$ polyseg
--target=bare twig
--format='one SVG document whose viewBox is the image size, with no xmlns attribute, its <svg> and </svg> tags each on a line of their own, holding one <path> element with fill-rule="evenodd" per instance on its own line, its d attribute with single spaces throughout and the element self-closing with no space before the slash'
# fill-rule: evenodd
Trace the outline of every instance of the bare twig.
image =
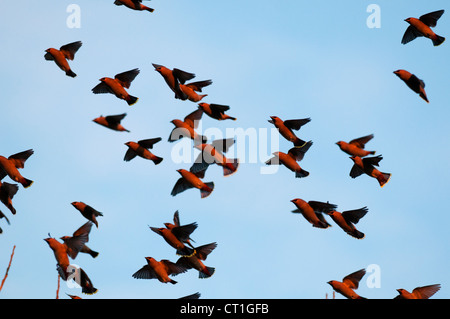
<svg viewBox="0 0 450 319">
<path fill-rule="evenodd" d="M 10 269 L 14 254 L 14 253 L 16 246 L 14 245 L 10 259 L 10 261 L 6 271 L 6 273 L 1 283 L 0 288 L 0 292 L 2 289 L 6 279 L 8 276 L 9 269 Z"/>
<path fill-rule="evenodd" d="M 58 272 L 58 281 L 57 286 L 56 299 L 59 299 L 60 282 L 60 276 Z"/>
</svg>

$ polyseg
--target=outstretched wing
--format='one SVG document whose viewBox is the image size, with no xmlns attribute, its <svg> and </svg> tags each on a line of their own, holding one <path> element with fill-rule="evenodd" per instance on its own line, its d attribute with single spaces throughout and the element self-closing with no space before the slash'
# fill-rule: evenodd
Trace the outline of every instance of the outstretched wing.
<svg viewBox="0 0 450 319">
<path fill-rule="evenodd" d="M 129 88 L 131 84 L 131 83 L 140 72 L 141 71 L 137 68 L 135 69 L 118 74 L 115 76 L 115 80 L 116 78 L 124 88 Z"/>
<path fill-rule="evenodd" d="M 73 60 L 75 55 L 75 54 L 82 45 L 82 43 L 81 41 L 77 41 L 77 42 L 70 43 L 65 45 L 60 48 L 61 53 L 65 56 L 65 58 L 69 60 Z"/>
</svg>

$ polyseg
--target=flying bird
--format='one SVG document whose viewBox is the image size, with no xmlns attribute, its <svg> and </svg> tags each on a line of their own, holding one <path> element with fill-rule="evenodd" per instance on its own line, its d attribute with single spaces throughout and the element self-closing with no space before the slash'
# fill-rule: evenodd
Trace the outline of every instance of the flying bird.
<svg viewBox="0 0 450 319">
<path fill-rule="evenodd" d="M 114 94 L 117 98 L 122 99 L 126 101 L 129 106 L 134 105 L 138 100 L 138 98 L 131 95 L 125 90 L 130 88 L 131 83 L 140 72 L 138 68 L 115 75 L 114 79 L 108 77 L 104 77 L 99 80 L 101 82 L 91 90 L 95 94 L 100 94 L 109 93 Z"/>
<path fill-rule="evenodd" d="M 297 137 L 293 131 L 294 130 L 300 130 L 300 128 L 311 121 L 311 118 L 300 119 L 296 119 L 283 121 L 279 117 L 275 116 L 270 116 L 271 120 L 268 120 L 268 122 L 274 125 L 278 130 L 281 135 L 286 139 L 291 142 L 297 147 L 302 147 L 306 145 L 306 142 Z"/>
<path fill-rule="evenodd" d="M 25 188 L 30 187 L 33 183 L 33 181 L 25 178 L 21 175 L 18 169 L 23 169 L 26 161 L 34 152 L 32 149 L 12 155 L 7 158 L 0 156 L 0 181 L 7 175 L 13 180 L 21 184 Z"/>
<path fill-rule="evenodd" d="M 176 234 L 181 231 L 178 229 L 184 229 L 178 227 L 182 226 L 180 220 L 179 213 L 177 210 L 174 214 L 173 219 L 174 224 L 168 223 L 164 223 L 167 229 L 171 230 L 175 229 L 175 236 Z M 190 241 L 196 242 L 189 237 L 190 234 L 185 235 L 187 234 L 183 232 L 179 235 L 178 236 L 183 242 L 187 244 L 192 248 L 194 248 Z M 196 225 L 198 224 L 194 223 L 192 223 Z"/>
<path fill-rule="evenodd" d="M 0 180 L 0 200 L 11 212 L 14 216 L 16 213 L 16 209 L 13 207 L 12 200 L 19 188 L 17 184 L 12 184 L 5 182 L 2 183 Z"/>
<path fill-rule="evenodd" d="M 99 216 L 103 216 L 103 214 L 90 206 L 85 204 L 84 202 L 71 202 L 72 206 L 78 210 L 83 216 L 84 217 L 95 224 L 98 229 L 98 225 L 97 218 Z"/>
<path fill-rule="evenodd" d="M 49 237 L 49 238 L 44 239 L 53 251 L 55 258 L 57 262 L 57 269 L 60 276 L 62 280 L 66 281 L 71 278 L 75 279 L 82 289 L 82 293 L 89 294 L 96 294 L 97 290 L 92 283 L 92 282 L 84 271 L 84 270 L 80 268 L 76 270 L 70 265 L 69 258 L 67 251 L 67 246 L 59 242 L 54 238 Z M 79 271 L 78 274 L 73 277 L 73 271 Z"/>
<path fill-rule="evenodd" d="M 59 239 L 63 240 L 63 241 L 67 248 L 67 252 L 70 258 L 75 259 L 80 252 L 88 254 L 95 259 L 99 254 L 99 253 L 90 249 L 86 244 L 89 240 L 89 234 L 91 230 L 93 223 L 90 221 L 88 221 L 78 229 L 74 232 L 72 236 L 64 236 Z"/>
<path fill-rule="evenodd" d="M 343 229 L 347 234 L 357 239 L 363 239 L 365 236 L 365 234 L 356 229 L 354 225 L 358 223 L 360 219 L 366 215 L 368 211 L 367 207 L 362 207 L 364 208 L 353 210 L 345 211 L 341 213 L 337 211 L 333 210 L 327 212 L 327 213 L 339 227 Z"/>
<path fill-rule="evenodd" d="M 277 152 L 273 153 L 274 157 L 266 161 L 266 165 L 283 165 L 295 173 L 295 178 L 301 178 L 309 176 L 310 173 L 302 168 L 298 163 L 300 161 L 303 159 L 305 154 L 313 143 L 309 140 L 303 147 L 299 148 L 295 146 L 289 150 L 287 154 L 282 152 Z"/>
<path fill-rule="evenodd" d="M 168 283 L 175 284 L 178 282 L 168 277 L 172 275 L 175 276 L 188 270 L 184 267 L 176 264 L 170 261 L 165 259 L 158 261 L 151 257 L 145 257 L 147 264 L 140 269 L 132 275 L 133 278 L 140 279 L 157 279 L 163 283 Z"/>
<path fill-rule="evenodd" d="M 117 115 L 102 116 L 98 117 L 93 120 L 93 122 L 113 130 L 123 132 L 121 131 L 131 132 L 122 126 L 121 121 L 125 118 L 126 114 L 126 113 Z"/>
<path fill-rule="evenodd" d="M 416 76 L 405 70 L 399 69 L 401 70 L 394 71 L 394 75 L 395 74 L 403 81 L 404 81 L 409 88 L 416 93 L 424 100 L 428 103 L 429 103 L 425 90 L 425 85 L 424 81 L 420 79 Z"/>
<path fill-rule="evenodd" d="M 301 213 L 305 219 L 315 227 L 325 229 L 332 226 L 328 223 L 322 213 L 327 213 L 337 208 L 337 205 L 316 201 L 309 201 L 307 202 L 301 199 L 297 198 L 290 201 L 298 208 L 294 210 L 293 209 L 292 213 Z"/>
<path fill-rule="evenodd" d="M 440 290 L 441 286 L 440 284 L 434 284 L 432 285 L 431 285 L 420 287 L 413 289 L 412 293 L 411 293 L 404 289 L 397 289 L 399 295 L 394 298 L 395 299 L 428 299 L 433 296 L 436 292 Z"/>
<path fill-rule="evenodd" d="M 150 12 L 154 12 L 154 9 L 146 6 L 142 4 L 142 0 L 117 0 L 113 3 L 118 6 L 124 5 L 132 10 L 143 11 L 145 10 Z"/>
<path fill-rule="evenodd" d="M 409 18 L 405 20 L 410 25 L 407 29 L 402 39 L 402 44 L 406 44 L 412 41 L 418 37 L 425 37 L 431 39 L 434 46 L 439 46 L 445 41 L 445 37 L 440 36 L 435 33 L 431 28 L 436 27 L 438 21 L 444 13 L 444 10 L 440 10 L 438 11 L 432 12 L 421 16 L 419 19 L 415 18 Z"/>
<path fill-rule="evenodd" d="M 163 158 L 157 156 L 150 152 L 149 149 L 152 149 L 154 144 L 158 143 L 162 139 L 159 137 L 157 138 L 147 139 L 136 142 L 138 143 L 130 141 L 124 144 L 129 147 L 124 157 L 124 161 L 130 161 L 137 156 L 139 156 L 145 159 L 151 160 L 156 166 L 162 162 Z"/>
<path fill-rule="evenodd" d="M 233 138 L 226 139 L 216 140 L 209 144 L 202 144 L 193 146 L 201 151 L 191 168 L 190 171 L 194 173 L 205 170 L 212 164 L 216 164 L 222 167 L 224 176 L 229 176 L 235 173 L 239 166 L 239 159 L 229 159 L 224 156 L 223 153 L 226 153 L 235 141 Z"/>
<path fill-rule="evenodd" d="M 204 265 L 202 261 L 206 260 L 207 256 L 217 247 L 217 243 L 214 242 L 209 244 L 200 246 L 195 249 L 195 253 L 191 256 L 183 256 L 178 259 L 176 263 L 177 265 L 181 265 L 187 269 L 195 269 L 199 271 L 199 278 L 203 279 L 211 277 L 215 271 L 215 267 L 209 267 Z"/>
<path fill-rule="evenodd" d="M 70 43 L 63 46 L 60 49 L 50 48 L 45 51 L 46 53 L 44 57 L 47 61 L 54 61 L 59 68 L 65 72 L 67 76 L 69 76 L 73 78 L 77 76 L 71 69 L 67 60 L 74 60 L 75 53 L 77 52 L 82 45 L 81 40 L 76 42 Z"/>
<path fill-rule="evenodd" d="M 334 290 L 349 299 L 367 299 L 360 296 L 354 291 L 358 289 L 360 281 L 366 273 L 366 269 L 362 269 L 344 277 L 342 282 L 337 281 L 333 280 L 328 282 Z"/>
<path fill-rule="evenodd" d="M 195 250 L 191 248 L 186 246 L 184 243 L 189 237 L 192 232 L 197 228 L 197 223 L 193 223 L 183 226 L 179 226 L 171 229 L 165 228 L 148 227 L 153 231 L 159 235 L 162 236 L 165 241 L 172 247 L 176 249 L 176 254 L 184 256 L 192 256 L 195 252 Z"/>
<path fill-rule="evenodd" d="M 191 73 L 175 68 L 172 70 L 164 66 L 156 64 L 152 64 L 156 71 L 162 76 L 169 87 L 175 94 L 175 98 L 185 100 L 189 97 L 180 89 L 180 84 L 185 84 L 185 82 L 190 80 L 194 78 L 195 74 Z"/>
<path fill-rule="evenodd" d="M 363 157 L 370 155 L 375 155 L 376 151 L 368 151 L 364 149 L 367 142 L 368 143 L 372 138 L 373 140 L 374 135 L 370 133 L 370 135 L 365 136 L 354 139 L 347 143 L 347 142 L 343 141 L 339 141 L 336 143 L 342 151 L 352 156 L 358 156 L 362 158 Z"/>
<path fill-rule="evenodd" d="M 230 107 L 226 105 L 212 104 L 210 104 L 202 102 L 203 103 L 199 103 L 199 108 L 206 114 L 210 117 L 212 118 L 220 121 L 229 119 L 234 121 L 237 119 L 234 117 L 232 117 L 224 113 L 230 109 Z"/>
<path fill-rule="evenodd" d="M 205 183 L 200 179 L 204 177 L 205 171 L 201 171 L 194 173 L 190 171 L 183 169 L 176 170 L 182 177 L 178 179 L 171 193 L 172 196 L 175 196 L 180 193 L 186 190 L 191 188 L 195 188 L 199 189 L 201 194 L 201 198 L 206 198 L 211 194 L 214 189 L 214 182 L 209 182 Z"/>
<path fill-rule="evenodd" d="M 212 80 L 205 80 L 203 81 L 199 81 L 186 84 L 179 84 L 180 91 L 184 93 L 185 100 L 189 100 L 193 102 L 198 102 L 200 101 L 205 97 L 209 95 L 205 94 L 198 94 L 197 92 L 201 93 L 203 88 L 212 84 Z"/>
<path fill-rule="evenodd" d="M 177 119 L 171 121 L 175 126 L 170 135 L 168 141 L 173 142 L 177 141 L 182 138 L 185 137 L 192 139 L 196 143 L 206 143 L 207 139 L 206 137 L 199 134 L 195 131 L 198 127 L 200 121 L 203 114 L 203 111 L 200 109 L 198 109 L 187 115 L 184 119 L 184 121 Z"/>
<path fill-rule="evenodd" d="M 355 156 L 350 157 L 354 164 L 350 172 L 350 177 L 355 178 L 363 174 L 365 174 L 376 179 L 382 188 L 390 179 L 391 175 L 392 174 L 380 172 L 375 166 L 379 166 L 379 162 L 384 158 L 380 155 L 374 157 L 368 157 L 362 158 Z"/>
</svg>

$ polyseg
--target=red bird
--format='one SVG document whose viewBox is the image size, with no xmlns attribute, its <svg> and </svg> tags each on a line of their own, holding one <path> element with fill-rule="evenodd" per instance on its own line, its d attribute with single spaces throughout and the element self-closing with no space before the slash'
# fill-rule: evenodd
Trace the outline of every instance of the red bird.
<svg viewBox="0 0 450 319">
<path fill-rule="evenodd" d="M 440 284 L 433 284 L 435 285 L 431 285 L 420 287 L 413 289 L 412 293 L 411 293 L 404 289 L 397 289 L 399 295 L 394 298 L 395 299 L 428 299 L 432 296 L 438 291 L 440 290 L 441 286 Z"/>
<path fill-rule="evenodd" d="M 91 91 L 95 94 L 99 94 L 108 93 L 114 94 L 117 98 L 122 99 L 126 101 L 129 106 L 134 105 L 138 100 L 138 98 L 131 95 L 125 90 L 130 88 L 131 83 L 140 72 L 138 68 L 115 75 L 114 79 L 108 77 L 104 77 L 100 79 L 101 83 L 94 87 Z"/>
<path fill-rule="evenodd" d="M 366 269 L 362 269 L 344 277 L 342 282 L 334 280 L 329 281 L 328 284 L 330 284 L 334 290 L 349 299 L 366 299 L 366 298 L 359 296 L 354 290 L 358 289 L 359 283 L 362 278 L 366 273 Z"/>
<path fill-rule="evenodd" d="M 227 152 L 234 143 L 234 138 L 226 139 L 213 141 L 211 144 L 203 144 L 193 146 L 201 151 L 195 162 L 189 171 L 196 173 L 197 172 L 206 170 L 211 164 L 216 164 L 222 167 L 224 176 L 229 176 L 235 173 L 239 166 L 239 159 L 229 159 L 224 156 L 223 153 Z"/>
<path fill-rule="evenodd" d="M 119 131 L 123 132 L 121 131 L 131 132 L 122 126 L 121 121 L 126 115 L 126 113 L 123 114 L 106 116 L 101 116 L 94 119 L 93 122 L 108 128 L 112 130 Z"/>
<path fill-rule="evenodd" d="M 0 156 L 0 181 L 7 175 L 13 180 L 21 184 L 25 188 L 30 187 L 33 183 L 33 181 L 25 178 L 19 173 L 18 169 L 23 169 L 26 161 L 34 152 L 32 149 L 26 151 L 15 154 L 7 158 Z"/>
<path fill-rule="evenodd" d="M 390 173 L 384 173 L 375 168 L 375 166 L 379 166 L 379 162 L 383 159 L 381 155 L 374 157 L 369 157 L 361 158 L 357 156 L 350 157 L 354 163 L 354 164 L 350 172 L 350 177 L 355 178 L 365 173 L 369 176 L 375 178 L 379 183 L 382 188 L 390 179 L 391 175 Z"/>
<path fill-rule="evenodd" d="M 191 73 L 175 68 L 171 70 L 164 66 L 156 64 L 152 64 L 157 72 L 162 76 L 169 87 L 175 94 L 175 98 L 185 100 L 189 97 L 180 89 L 180 84 L 185 84 L 185 82 L 190 80 L 194 78 L 195 74 Z"/>
<path fill-rule="evenodd" d="M 425 85 L 424 81 L 420 79 L 416 76 L 405 70 L 398 70 L 393 72 L 413 91 L 418 94 L 424 100 L 428 103 L 429 103 L 425 90 Z"/>
<path fill-rule="evenodd" d="M 206 137 L 199 134 L 194 130 L 198 128 L 198 126 L 201 118 L 204 112 L 200 109 L 197 110 L 187 115 L 184 119 L 184 121 L 177 119 L 171 121 L 175 126 L 170 135 L 168 141 L 171 142 L 177 141 L 182 138 L 185 137 L 192 139 L 196 143 L 204 143 L 208 140 Z"/>
<path fill-rule="evenodd" d="M 17 192 L 19 187 L 15 184 L 10 184 L 6 182 L 1 183 L 3 182 L 0 181 L 0 200 L 11 212 L 14 216 L 16 214 L 16 210 L 13 206 L 12 201 L 13 198 Z"/>
<path fill-rule="evenodd" d="M 184 98 L 193 102 L 198 102 L 202 100 L 203 98 L 207 96 L 207 94 L 203 94 L 201 95 L 197 93 L 197 91 L 201 93 L 203 88 L 212 84 L 212 80 L 206 80 L 202 81 L 199 81 L 186 84 L 179 84 L 179 89 L 180 87 L 181 92 L 183 92 L 186 98 Z"/>
<path fill-rule="evenodd" d="M 432 40 L 434 46 L 438 46 L 442 44 L 445 40 L 445 38 L 434 33 L 431 28 L 436 26 L 438 21 L 445 11 L 443 9 L 438 11 L 432 12 L 421 16 L 419 19 L 415 18 L 409 18 L 404 20 L 411 25 L 407 29 L 402 39 L 402 44 L 406 44 L 412 41 L 418 37 L 424 37 L 428 38 Z"/>
<path fill-rule="evenodd" d="M 54 61 L 59 68 L 65 72 L 67 76 L 73 77 L 73 78 L 77 76 L 71 69 L 67 61 L 68 60 L 74 60 L 75 53 L 77 52 L 82 45 L 82 41 L 78 41 L 63 46 L 58 50 L 54 48 L 50 48 L 45 51 L 46 53 L 44 57 L 48 61 Z"/>
<path fill-rule="evenodd" d="M 176 284 L 177 282 L 169 277 L 171 275 L 175 276 L 188 270 L 184 267 L 176 264 L 170 261 L 165 259 L 158 261 L 151 257 L 146 257 L 147 265 L 144 266 L 139 270 L 132 275 L 133 278 L 140 279 L 157 279 L 163 283 L 167 283 Z"/>
<path fill-rule="evenodd" d="M 142 0 L 117 0 L 113 3 L 118 6 L 124 5 L 129 8 L 133 10 L 139 11 L 143 11 L 145 10 L 150 12 L 154 12 L 154 9 L 146 6 L 142 4 Z"/>
<path fill-rule="evenodd" d="M 277 152 L 273 153 L 274 157 L 273 157 L 266 162 L 266 165 L 283 165 L 295 173 L 295 178 L 301 178 L 309 176 L 309 172 L 300 167 L 300 166 L 297 162 L 302 160 L 305 154 L 313 143 L 309 140 L 302 148 L 294 147 L 289 150 L 287 154 L 281 152 Z"/>
<path fill-rule="evenodd" d="M 201 171 L 196 173 L 191 172 L 184 169 L 180 169 L 176 171 L 179 172 L 182 177 L 177 181 L 171 193 L 172 196 L 175 196 L 180 193 L 186 190 L 191 188 L 195 188 L 199 189 L 201 194 L 201 198 L 205 198 L 209 196 L 214 189 L 214 182 L 209 182 L 205 183 L 200 179 L 204 177 L 205 171 Z"/>
<path fill-rule="evenodd" d="M 309 201 L 307 202 L 301 199 L 297 198 L 290 201 L 298 208 L 291 213 L 301 213 L 305 219 L 315 227 L 325 229 L 331 227 L 331 226 L 325 219 L 322 213 L 327 213 L 337 208 L 337 205 L 316 201 Z"/>
<path fill-rule="evenodd" d="M 124 144 L 129 146 L 124 158 L 125 161 L 129 161 L 138 156 L 153 161 L 156 166 L 162 162 L 163 158 L 156 156 L 147 149 L 152 149 L 154 144 L 158 143 L 162 139 L 159 137 L 157 138 L 147 139 L 138 141 L 137 143 L 131 141 Z"/>
<path fill-rule="evenodd" d="M 365 144 L 369 142 L 374 136 L 375 135 L 371 134 L 366 136 L 358 138 L 352 140 L 348 143 L 343 141 L 340 141 L 336 143 L 342 151 L 352 156 L 355 156 L 364 157 L 368 155 L 375 155 L 376 151 L 367 151 L 363 148 L 365 148 Z"/>
<path fill-rule="evenodd" d="M 286 139 L 291 142 L 297 147 L 301 147 L 305 146 L 306 142 L 297 137 L 293 131 L 294 130 L 299 130 L 304 125 L 310 122 L 311 120 L 310 118 L 300 119 L 289 120 L 283 121 L 278 117 L 274 116 L 270 116 L 271 120 L 268 120 L 268 122 L 274 125 L 278 130 L 281 135 Z"/>
<path fill-rule="evenodd" d="M 176 264 L 184 267 L 187 269 L 191 269 L 193 268 L 199 271 L 199 278 L 203 279 L 211 277 L 215 271 L 215 267 L 209 267 L 204 265 L 202 261 L 206 260 L 207 256 L 217 247 L 217 243 L 212 243 L 195 248 L 195 253 L 191 256 L 182 256 L 177 260 Z"/>
<path fill-rule="evenodd" d="M 229 119 L 234 121 L 237 119 L 234 117 L 232 117 L 224 113 L 230 109 L 230 107 L 226 105 L 213 104 L 203 103 L 199 103 L 199 108 L 206 114 L 210 117 L 212 118 L 220 121 Z"/>
</svg>

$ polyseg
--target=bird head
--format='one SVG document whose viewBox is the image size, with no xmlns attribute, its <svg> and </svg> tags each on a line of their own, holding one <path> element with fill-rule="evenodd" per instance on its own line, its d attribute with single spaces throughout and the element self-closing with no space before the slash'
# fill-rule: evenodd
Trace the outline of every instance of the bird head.
<svg viewBox="0 0 450 319">
<path fill-rule="evenodd" d="M 104 77 L 99 80 L 99 81 L 103 82 L 107 79 Z"/>
<path fill-rule="evenodd" d="M 403 21 L 410 23 L 411 22 L 411 18 L 408 18 Z"/>
</svg>

